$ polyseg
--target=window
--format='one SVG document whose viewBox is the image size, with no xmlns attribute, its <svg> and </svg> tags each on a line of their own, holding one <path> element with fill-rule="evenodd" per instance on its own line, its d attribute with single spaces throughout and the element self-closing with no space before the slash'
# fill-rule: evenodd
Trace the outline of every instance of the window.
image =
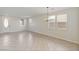
<svg viewBox="0 0 79 59">
<path fill-rule="evenodd" d="M 55 22 L 55 16 L 49 16 L 48 18 L 48 22 L 53 22 L 51 23 Z"/>
<path fill-rule="evenodd" d="M 63 14 L 61 15 L 57 15 L 57 28 L 60 29 L 66 29 L 67 23 L 67 14 Z"/>
<path fill-rule="evenodd" d="M 8 19 L 6 17 L 4 20 L 4 27 L 7 28 L 8 26 Z"/>
<path fill-rule="evenodd" d="M 33 19 L 29 18 L 29 24 L 32 24 L 32 20 Z"/>
<path fill-rule="evenodd" d="M 20 25 L 24 25 L 24 19 L 20 19 Z"/>
<path fill-rule="evenodd" d="M 58 29 L 65 30 L 67 27 L 67 14 L 58 14 L 60 15 L 55 15 L 49 16 L 47 20 L 48 24 L 48 28 L 51 29 Z"/>
<path fill-rule="evenodd" d="M 48 25 L 49 29 L 52 28 L 56 27 L 55 26 L 55 22 L 56 16 L 54 15 L 50 16 L 48 18 Z"/>
<path fill-rule="evenodd" d="M 28 23 L 29 21 L 29 25 L 33 26 L 34 24 L 32 18 L 29 18 Z"/>
</svg>

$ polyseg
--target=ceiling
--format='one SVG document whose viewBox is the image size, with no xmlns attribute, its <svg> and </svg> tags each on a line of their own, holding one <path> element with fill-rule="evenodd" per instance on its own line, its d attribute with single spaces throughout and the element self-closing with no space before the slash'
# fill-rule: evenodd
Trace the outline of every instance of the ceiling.
<svg viewBox="0 0 79 59">
<path fill-rule="evenodd" d="M 16 16 L 20 17 L 23 16 L 30 17 L 38 15 L 45 14 L 47 13 L 47 9 L 46 7 L 0 7 L 0 15 L 9 16 Z M 55 12 L 61 10 L 69 8 L 67 7 L 51 7 L 48 9 L 50 13 L 51 12 Z"/>
</svg>

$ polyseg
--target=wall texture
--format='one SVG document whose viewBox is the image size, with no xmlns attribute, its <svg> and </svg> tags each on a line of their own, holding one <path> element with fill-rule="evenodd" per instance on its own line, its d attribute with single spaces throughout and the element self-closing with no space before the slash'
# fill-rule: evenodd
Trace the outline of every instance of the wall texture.
<svg viewBox="0 0 79 59">
<path fill-rule="evenodd" d="M 20 25 L 20 21 L 19 23 L 20 19 L 21 18 L 11 17 L 6 17 L 8 20 L 9 25 L 7 29 L 6 27 L 5 29 L 4 24 L 5 17 L 4 16 L 0 16 L 0 33 L 10 32 L 14 32 L 19 31 L 27 30 L 27 20 L 25 20 L 25 25 Z"/>
<path fill-rule="evenodd" d="M 4 24 L 4 18 L 6 17 L 0 16 L 0 33 L 10 32 L 14 32 L 27 30 L 39 33 L 54 37 L 62 39 L 69 41 L 74 42 L 79 44 L 79 25 L 78 27 L 79 23 L 79 10 L 78 12 L 79 8 L 71 8 L 57 12 L 52 13 L 53 15 L 57 14 L 66 13 L 68 15 L 68 19 L 67 30 L 60 30 L 52 28 L 48 28 L 48 24 L 44 19 L 43 21 L 43 17 L 46 15 L 40 16 L 32 17 L 32 22 L 30 25 L 29 20 L 25 20 L 25 25 L 21 26 L 19 22 L 20 18 L 12 17 L 7 17 L 9 22 L 9 24 L 8 28 L 5 28 L 3 22 Z"/>
<path fill-rule="evenodd" d="M 79 40 L 78 33 L 79 32 L 78 27 L 79 29 L 78 22 L 79 24 L 78 20 L 79 21 L 78 17 L 79 19 L 78 14 L 79 10 L 78 12 L 79 9 L 77 8 L 70 8 L 68 9 L 57 12 L 52 13 L 53 15 L 58 14 L 65 13 L 69 16 L 68 17 L 67 30 L 63 30 L 53 29 L 48 28 L 48 23 L 43 20 L 42 17 L 43 16 L 40 16 L 32 17 L 33 21 L 33 25 L 29 25 L 29 30 L 35 32 L 36 32 L 50 36 L 55 37 L 69 41 L 74 42 L 79 44 Z"/>
</svg>

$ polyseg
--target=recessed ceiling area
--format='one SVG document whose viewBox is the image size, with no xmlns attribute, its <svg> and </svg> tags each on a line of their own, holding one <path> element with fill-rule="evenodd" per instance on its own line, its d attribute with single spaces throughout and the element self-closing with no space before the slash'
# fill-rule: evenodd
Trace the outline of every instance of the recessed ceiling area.
<svg viewBox="0 0 79 59">
<path fill-rule="evenodd" d="M 0 7 L 0 15 L 7 16 L 17 16 L 18 17 L 23 16 L 30 17 L 38 15 L 45 14 L 47 13 L 47 8 L 45 7 Z M 65 9 L 67 9 L 67 7 L 49 7 L 49 12 L 53 12 Z"/>
</svg>

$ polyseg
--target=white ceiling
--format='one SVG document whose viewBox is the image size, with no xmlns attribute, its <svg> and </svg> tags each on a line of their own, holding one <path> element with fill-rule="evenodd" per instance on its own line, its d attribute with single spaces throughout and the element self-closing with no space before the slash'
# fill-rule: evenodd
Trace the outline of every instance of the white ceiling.
<svg viewBox="0 0 79 59">
<path fill-rule="evenodd" d="M 24 16 L 31 17 L 37 15 L 43 14 L 47 13 L 47 8 L 45 7 L 0 7 L 0 15 L 11 16 L 19 16 L 17 17 Z M 67 7 L 51 7 L 50 9 L 49 7 L 49 12 L 53 12 L 65 9 L 67 9 Z"/>
</svg>

